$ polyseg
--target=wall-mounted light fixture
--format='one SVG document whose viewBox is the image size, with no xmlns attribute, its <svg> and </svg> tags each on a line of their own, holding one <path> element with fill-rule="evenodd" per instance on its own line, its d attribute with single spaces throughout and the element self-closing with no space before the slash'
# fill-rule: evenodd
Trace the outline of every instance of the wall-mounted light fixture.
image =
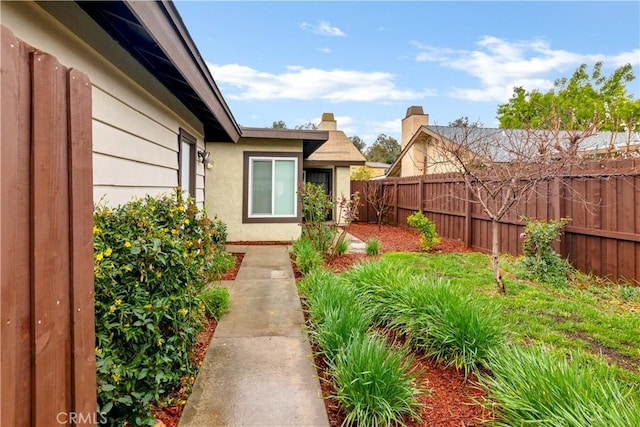
<svg viewBox="0 0 640 427">
<path fill-rule="evenodd" d="M 199 159 L 207 169 L 211 169 L 212 167 L 213 161 L 210 159 L 211 155 L 210 151 L 198 150 L 197 154 Z"/>
</svg>

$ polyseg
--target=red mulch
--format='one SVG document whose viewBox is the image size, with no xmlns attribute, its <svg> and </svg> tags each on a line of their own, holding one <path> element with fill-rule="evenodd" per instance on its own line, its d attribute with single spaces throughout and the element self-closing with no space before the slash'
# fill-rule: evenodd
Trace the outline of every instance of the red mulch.
<svg viewBox="0 0 640 427">
<path fill-rule="evenodd" d="M 170 394 L 170 404 L 164 407 L 152 406 L 152 412 L 155 419 L 161 422 L 167 427 L 175 427 L 177 426 L 185 405 L 195 378 L 183 378 L 179 387 Z M 197 335 L 197 343 L 193 350 L 192 359 L 195 365 L 200 366 L 203 361 L 217 325 L 216 319 L 208 319 L 208 326 Z"/>
</svg>

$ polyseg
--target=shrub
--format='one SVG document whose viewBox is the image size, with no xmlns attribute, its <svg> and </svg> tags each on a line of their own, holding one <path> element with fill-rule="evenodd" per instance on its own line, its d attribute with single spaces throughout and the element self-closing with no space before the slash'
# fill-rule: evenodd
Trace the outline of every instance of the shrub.
<svg viewBox="0 0 640 427">
<path fill-rule="evenodd" d="M 337 353 L 335 361 L 330 367 L 335 383 L 336 393 L 335 397 L 343 406 L 347 413 L 343 425 L 380 426 L 404 425 L 403 417 L 418 419 L 421 406 L 417 398 L 422 392 L 417 389 L 415 380 L 419 373 L 411 370 L 411 359 L 407 349 L 391 349 L 383 337 L 363 334 L 351 340 L 349 344 Z"/>
<path fill-rule="evenodd" d="M 522 247 L 524 256 L 521 263 L 522 275 L 526 278 L 540 281 L 551 285 L 560 286 L 567 285 L 567 276 L 572 273 L 573 269 L 570 264 L 553 250 L 552 243 L 560 239 L 563 229 L 569 221 L 569 218 L 564 218 L 559 221 L 535 221 L 526 217 L 522 217 L 521 220 L 526 223 L 524 232 L 520 235 L 523 239 Z"/>
<path fill-rule="evenodd" d="M 292 247 L 296 265 L 300 272 L 305 275 L 322 265 L 324 260 L 322 254 L 316 250 L 312 242 L 307 238 L 303 237 L 293 242 Z"/>
<path fill-rule="evenodd" d="M 309 299 L 317 289 L 321 287 L 327 286 L 328 283 L 339 279 L 332 270 L 322 268 L 313 269 L 313 270 L 298 282 L 298 287 L 302 296 Z"/>
<path fill-rule="evenodd" d="M 381 250 L 381 244 L 379 240 L 374 238 L 371 238 L 366 241 L 365 247 L 365 251 L 367 255 L 376 255 L 380 254 Z"/>
<path fill-rule="evenodd" d="M 302 216 L 303 220 L 302 227 L 302 237 L 307 239 L 311 242 L 314 249 L 321 254 L 327 253 L 334 239 L 334 229 L 325 223 L 327 216 L 333 208 L 334 204 L 330 198 L 325 192 L 322 186 L 310 183 L 302 183 L 298 190 L 298 196 L 302 205 Z"/>
<path fill-rule="evenodd" d="M 219 277 L 220 252 L 226 238 L 226 228 L 219 220 L 207 218 L 204 212 L 198 210 L 191 199 L 184 200 L 178 189 L 173 196 L 144 197 L 112 209 L 102 206 L 97 208 L 94 217 L 94 253 L 96 336 L 96 355 L 99 410 L 110 426 L 124 423 L 142 425 L 152 421 L 148 403 L 157 402 L 162 394 L 177 386 L 183 376 L 193 375 L 196 369 L 189 361 L 189 352 L 203 323 L 203 309 L 198 296 L 206 284 Z"/>
<path fill-rule="evenodd" d="M 210 287 L 201 292 L 198 296 L 198 298 L 204 306 L 207 315 L 217 320 L 229 310 L 229 300 L 230 298 L 228 289 L 225 287 Z"/>
<path fill-rule="evenodd" d="M 420 233 L 420 246 L 422 250 L 429 251 L 435 246 L 439 244 L 442 240 L 437 233 L 435 224 L 426 217 L 421 211 L 418 211 L 408 217 L 407 218 L 407 223 L 410 227 L 417 228 Z"/>
<path fill-rule="evenodd" d="M 627 390 L 614 381 L 609 367 L 603 362 L 590 359 L 578 352 L 572 352 L 568 356 L 557 355 L 538 347 L 526 348 L 518 346 L 511 346 L 494 353 L 490 359 L 489 367 L 492 374 L 484 374 L 480 376 L 480 381 L 488 390 L 490 401 L 499 407 L 497 426 L 525 425 L 581 427 L 586 426 L 608 427 L 640 425 L 640 404 L 632 398 Z"/>
</svg>

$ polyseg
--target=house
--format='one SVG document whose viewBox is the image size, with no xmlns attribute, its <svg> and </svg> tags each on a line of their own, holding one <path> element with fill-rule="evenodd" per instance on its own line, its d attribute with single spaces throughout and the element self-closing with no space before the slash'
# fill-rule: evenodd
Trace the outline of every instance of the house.
<svg viewBox="0 0 640 427">
<path fill-rule="evenodd" d="M 54 55 L 63 65 L 79 69 L 88 75 L 92 85 L 94 199 L 113 204 L 123 203 L 135 196 L 164 193 L 179 185 L 190 193 L 200 206 L 204 206 L 204 164 L 198 160 L 204 155 L 205 141 L 236 142 L 240 136 L 240 130 L 172 3 L 168 2 L 143 2 L 111 1 L 102 2 L 2 2 L 2 23 L 20 39 L 38 49 Z"/>
<path fill-rule="evenodd" d="M 533 130 L 490 128 L 476 128 L 466 129 L 462 127 L 436 126 L 429 124 L 429 117 L 420 106 L 412 106 L 407 109 L 406 117 L 402 120 L 402 130 L 401 153 L 394 163 L 389 167 L 386 177 L 401 177 L 452 172 L 457 171 L 456 163 L 449 158 L 446 150 L 441 149 L 442 144 L 459 145 L 459 141 L 473 139 L 486 150 L 494 142 L 496 147 L 502 147 L 505 151 L 489 153 L 485 156 L 478 152 L 467 152 L 467 158 L 482 159 L 493 159 L 493 161 L 509 161 L 507 147 L 520 144 L 528 139 L 548 142 L 555 140 L 565 142 L 572 138 L 574 133 L 565 131 L 553 132 L 545 130 Z M 608 132 L 594 132 L 581 137 L 579 154 L 586 158 L 602 158 L 637 157 L 640 145 L 640 134 L 636 132 Z M 532 155 L 535 155 L 535 147 L 532 147 Z M 468 141 L 470 146 L 474 141 Z"/>
<path fill-rule="evenodd" d="M 364 166 L 351 166 L 351 177 L 360 172 L 364 174 L 365 172 L 369 177 L 371 179 L 385 176 L 388 170 L 391 165 L 386 163 L 376 162 L 371 162 L 367 161 Z"/>
<path fill-rule="evenodd" d="M 312 182 L 323 186 L 327 194 L 350 196 L 349 166 L 353 164 L 364 164 L 364 158 L 342 131 L 338 130 L 332 113 L 324 113 L 317 130 L 298 130 L 259 128 L 241 128 L 241 136 L 236 144 L 207 143 L 207 149 L 211 154 L 212 164 L 206 175 L 206 181 L 211 183 L 206 190 L 207 211 L 222 219 L 227 226 L 228 241 L 292 241 L 300 236 L 301 211 L 297 194 L 298 186 L 303 182 Z M 338 213 L 335 209 L 331 216 L 332 220 Z"/>
</svg>

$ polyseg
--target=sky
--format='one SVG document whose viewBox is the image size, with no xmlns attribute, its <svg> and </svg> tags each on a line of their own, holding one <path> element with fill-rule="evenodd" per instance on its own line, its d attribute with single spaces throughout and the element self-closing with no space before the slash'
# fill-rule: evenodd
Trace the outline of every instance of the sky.
<svg viewBox="0 0 640 427">
<path fill-rule="evenodd" d="M 497 127 L 497 107 L 509 100 L 515 86 L 544 91 L 551 89 L 555 79 L 571 76 L 580 64 L 587 63 L 589 71 L 597 61 L 604 61 L 603 71 L 607 75 L 626 63 L 632 63 L 636 79 L 628 85 L 628 91 L 636 98 L 640 97 L 640 1 L 607 2 L 575 1 L 564 2 L 534 1 L 505 2 L 463 1 L 432 2 L 334 1 L 192 1 L 176 0 L 175 5 L 238 123 L 250 127 L 270 127 L 274 121 L 283 120 L 289 128 L 312 122 L 317 124 L 324 112 L 333 112 L 339 128 L 349 136 L 357 135 L 370 146 L 381 132 L 400 141 L 401 121 L 410 105 L 422 106 L 432 124 L 445 125 L 463 115 L 488 127 Z"/>
</svg>

